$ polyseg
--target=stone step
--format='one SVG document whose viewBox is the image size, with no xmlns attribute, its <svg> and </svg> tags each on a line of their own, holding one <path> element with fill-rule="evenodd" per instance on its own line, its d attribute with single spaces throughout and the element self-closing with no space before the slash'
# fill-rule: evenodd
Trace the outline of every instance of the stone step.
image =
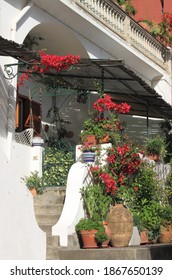
<svg viewBox="0 0 172 280">
<path fill-rule="evenodd" d="M 78 249 L 80 248 L 78 237 L 79 236 L 75 233 L 76 234 L 70 235 L 68 237 L 68 248 L 71 249 L 73 248 Z"/>
<path fill-rule="evenodd" d="M 62 211 L 63 205 L 64 204 L 56 204 L 52 203 L 54 204 L 35 204 L 34 206 L 35 214 L 37 215 L 42 214 L 46 214 L 50 215 L 55 214 L 60 215 Z"/>
<path fill-rule="evenodd" d="M 62 248 L 58 249 L 58 258 L 61 260 L 171 260 L 172 258 L 172 243 L 168 243 L 170 244 L 157 244 L 147 245 L 137 246 L 133 246 L 122 248 L 108 247 L 110 248 L 88 249 L 70 249 Z"/>
<path fill-rule="evenodd" d="M 60 215 L 54 214 L 48 215 L 50 214 L 38 214 L 40 215 L 36 215 L 35 214 L 36 218 L 38 224 L 43 224 L 47 225 L 47 224 L 51 225 L 51 226 L 56 224 L 59 219 Z"/>
<path fill-rule="evenodd" d="M 57 188 L 46 188 L 43 192 L 43 194 L 35 196 L 34 199 L 34 203 L 35 205 L 40 204 L 40 203 L 44 205 L 51 204 L 62 204 L 64 203 L 65 195 L 66 191 L 65 188 L 60 188 L 61 187 Z"/>
<path fill-rule="evenodd" d="M 47 240 L 46 255 L 46 259 L 59 259 L 59 236 L 55 236 L 47 235 Z M 56 250 L 53 249 L 56 248 Z"/>
<path fill-rule="evenodd" d="M 39 223 L 39 227 L 45 232 L 48 234 L 52 234 L 52 225 L 50 224 L 43 224 Z"/>
</svg>

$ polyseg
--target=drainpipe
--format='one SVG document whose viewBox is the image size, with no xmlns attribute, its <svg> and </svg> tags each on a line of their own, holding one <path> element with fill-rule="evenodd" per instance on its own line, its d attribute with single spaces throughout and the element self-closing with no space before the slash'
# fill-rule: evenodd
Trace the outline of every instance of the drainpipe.
<svg viewBox="0 0 172 280">
<path fill-rule="evenodd" d="M 15 127 L 14 128 L 15 122 L 15 111 L 17 91 L 16 89 L 17 81 L 17 77 L 16 77 L 12 80 L 11 85 L 11 86 L 9 90 L 9 105 L 8 110 L 9 108 L 8 116 L 9 114 L 8 123 L 7 142 L 7 143 L 6 151 L 7 155 L 9 161 L 11 157 L 12 143 Z M 15 41 L 17 29 L 17 25 L 19 22 L 31 8 L 32 8 L 33 4 L 32 2 L 29 2 L 22 10 L 19 14 L 14 21 L 12 25 L 11 32 L 11 37 L 12 41 Z M 16 59 L 12 58 L 11 61 L 11 63 L 16 63 Z M 16 65 L 13 70 L 17 72 L 18 68 Z"/>
</svg>

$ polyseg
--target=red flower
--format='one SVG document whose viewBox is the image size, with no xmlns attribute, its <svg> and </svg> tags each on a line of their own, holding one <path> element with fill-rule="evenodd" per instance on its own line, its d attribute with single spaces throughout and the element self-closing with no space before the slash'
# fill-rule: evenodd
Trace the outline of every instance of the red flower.
<svg viewBox="0 0 172 280">
<path fill-rule="evenodd" d="M 66 56 L 59 56 L 51 54 L 46 54 L 42 49 L 39 53 L 40 57 L 40 61 L 34 61 L 34 66 L 33 64 L 32 70 L 28 71 L 27 74 L 22 74 L 19 80 L 18 86 L 22 86 L 24 80 L 28 80 L 30 74 L 34 72 L 40 73 L 40 74 L 48 72 L 51 69 L 55 69 L 56 71 L 60 71 L 64 69 L 68 69 L 70 66 L 75 64 L 79 62 L 80 58 L 79 56 L 75 56 L 70 54 Z"/>
<path fill-rule="evenodd" d="M 111 156 L 110 154 L 107 158 L 107 161 L 111 163 L 113 163 L 115 161 L 115 157 L 113 153 Z"/>
<path fill-rule="evenodd" d="M 99 112 L 103 112 L 108 110 L 111 111 L 115 111 L 119 113 L 128 113 L 130 110 L 131 106 L 126 103 L 124 103 L 118 104 L 112 101 L 111 96 L 110 96 L 106 94 L 101 98 L 100 98 L 96 101 L 95 101 L 93 106 L 95 110 L 97 110 Z"/>
</svg>

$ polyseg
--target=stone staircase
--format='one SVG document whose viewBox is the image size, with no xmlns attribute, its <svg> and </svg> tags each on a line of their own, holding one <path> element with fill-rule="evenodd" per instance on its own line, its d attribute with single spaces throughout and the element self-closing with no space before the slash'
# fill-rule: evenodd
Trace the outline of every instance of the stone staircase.
<svg viewBox="0 0 172 280">
<path fill-rule="evenodd" d="M 68 237 L 68 247 L 66 248 L 60 247 L 59 242 L 59 236 L 52 236 L 52 227 L 58 220 L 60 216 L 62 211 L 66 193 L 65 188 L 61 187 L 54 188 L 50 187 L 44 191 L 42 195 L 38 195 L 34 197 L 34 206 L 36 219 L 40 228 L 46 232 L 47 239 L 46 250 L 46 259 L 49 260 L 136 260 L 148 260 L 152 259 L 157 260 L 172 260 L 172 243 L 168 244 L 156 244 L 150 245 L 134 246 L 122 248 L 115 248 L 111 247 L 107 248 L 91 249 L 88 250 L 80 249 L 77 234 Z"/>
<path fill-rule="evenodd" d="M 46 259 L 59 259 L 59 237 L 57 236 L 52 236 L 52 226 L 56 224 L 60 216 L 62 211 L 65 198 L 65 187 L 49 187 L 44 190 L 43 194 L 35 196 L 34 199 L 34 207 L 36 219 L 39 226 L 42 230 L 46 232 Z"/>
</svg>

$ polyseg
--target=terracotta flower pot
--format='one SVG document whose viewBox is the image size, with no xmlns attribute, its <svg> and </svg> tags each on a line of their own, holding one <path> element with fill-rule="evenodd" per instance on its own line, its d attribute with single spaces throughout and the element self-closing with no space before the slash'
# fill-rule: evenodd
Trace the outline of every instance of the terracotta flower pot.
<svg viewBox="0 0 172 280">
<path fill-rule="evenodd" d="M 96 143 L 96 139 L 95 135 L 86 135 L 88 136 L 83 136 L 82 138 L 82 142 L 85 143 L 86 142 L 91 145 L 95 145 Z"/>
<path fill-rule="evenodd" d="M 149 23 L 143 22 L 139 22 L 139 23 L 143 28 L 149 32 L 151 28 L 150 27 L 148 24 Z"/>
<path fill-rule="evenodd" d="M 99 140 L 100 145 L 101 144 L 108 143 L 109 141 L 110 136 L 108 135 L 106 135 L 106 136 L 100 139 Z"/>
<path fill-rule="evenodd" d="M 150 243 L 149 242 L 148 236 L 148 232 L 147 229 L 145 229 L 141 232 L 140 233 L 140 243 L 141 245 L 146 244 Z"/>
<path fill-rule="evenodd" d="M 35 196 L 37 195 L 37 190 L 34 188 L 30 188 L 32 189 L 29 189 L 32 195 Z"/>
<path fill-rule="evenodd" d="M 80 233 L 82 240 L 83 244 L 82 248 L 88 249 L 91 248 L 96 248 L 98 247 L 97 242 L 95 238 L 95 236 L 97 232 L 97 230 L 81 230 Z"/>
<path fill-rule="evenodd" d="M 148 158 L 155 161 L 159 161 L 160 160 L 160 156 L 156 154 L 150 154 L 152 155 L 147 155 Z"/>
<path fill-rule="evenodd" d="M 158 240 L 159 243 L 170 243 L 171 241 L 171 232 L 169 226 L 168 228 L 164 227 L 161 227 L 161 232 L 159 237 Z"/>
<path fill-rule="evenodd" d="M 105 233 L 107 234 L 108 238 L 107 240 L 102 243 L 101 247 L 104 247 L 102 248 L 107 247 L 108 247 L 110 241 L 111 235 L 111 231 L 109 227 L 108 228 L 108 223 L 105 221 L 103 221 L 103 224 L 105 228 Z"/>
</svg>

